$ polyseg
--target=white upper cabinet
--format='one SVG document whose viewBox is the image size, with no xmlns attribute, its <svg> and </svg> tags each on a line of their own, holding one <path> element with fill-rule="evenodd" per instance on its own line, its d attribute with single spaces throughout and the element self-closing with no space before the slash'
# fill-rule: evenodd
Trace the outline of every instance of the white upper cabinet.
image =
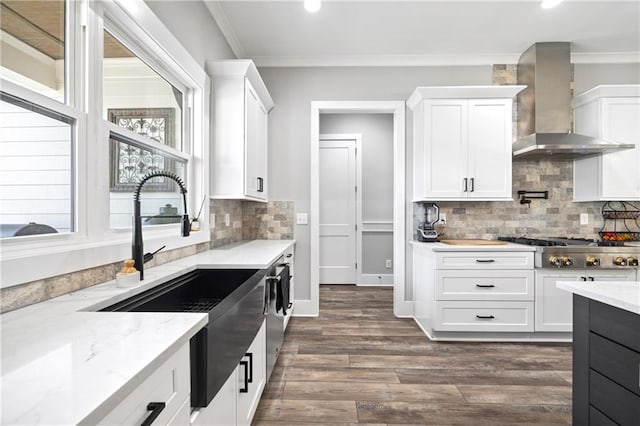
<svg viewBox="0 0 640 426">
<path fill-rule="evenodd" d="M 260 201 L 268 201 L 268 180 L 267 176 L 268 148 L 268 114 L 274 104 L 252 60 L 228 60 L 206 62 L 206 69 L 212 80 L 212 109 L 213 113 L 212 132 L 210 184 L 211 197 L 219 199 L 242 199 Z"/>
<path fill-rule="evenodd" d="M 640 85 L 602 85 L 594 88 L 576 97 L 573 102 L 575 132 L 610 141 L 635 144 L 636 148 L 574 161 L 574 201 L 640 200 Z"/>
<path fill-rule="evenodd" d="M 414 200 L 512 200 L 512 113 L 513 97 L 526 86 L 471 86 L 467 87 L 418 87 L 406 103 L 413 110 L 414 166 Z"/>
</svg>

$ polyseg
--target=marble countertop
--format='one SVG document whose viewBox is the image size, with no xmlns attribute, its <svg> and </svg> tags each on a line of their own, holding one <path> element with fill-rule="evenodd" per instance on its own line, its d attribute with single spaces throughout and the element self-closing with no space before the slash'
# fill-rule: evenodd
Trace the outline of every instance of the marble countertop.
<svg viewBox="0 0 640 426">
<path fill-rule="evenodd" d="M 595 281 L 591 282 L 575 281 L 558 281 L 556 284 L 558 288 L 577 294 L 581 296 L 607 304 L 633 313 L 640 315 L 640 281 Z"/>
<path fill-rule="evenodd" d="M 208 318 L 205 313 L 141 313 L 93 312 L 197 268 L 266 268 L 295 242 L 258 240 L 225 246 L 145 270 L 145 281 L 132 288 L 117 288 L 114 280 L 30 306 L 0 315 L 1 347 L 1 424 L 94 424 L 104 417 L 110 410 L 203 327 L 207 324 Z"/>
<path fill-rule="evenodd" d="M 429 248 L 437 252 L 444 252 L 451 251 L 455 252 L 496 251 L 507 251 L 511 252 L 515 251 L 522 252 L 534 252 L 536 247 L 518 244 L 508 243 L 501 245 L 452 245 L 439 242 L 423 242 L 412 240 L 408 242 L 413 246 Z"/>
</svg>

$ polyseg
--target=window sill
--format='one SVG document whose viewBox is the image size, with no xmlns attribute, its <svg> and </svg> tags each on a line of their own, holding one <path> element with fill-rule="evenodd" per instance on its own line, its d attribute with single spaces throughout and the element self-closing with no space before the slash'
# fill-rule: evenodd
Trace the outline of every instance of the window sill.
<svg viewBox="0 0 640 426">
<path fill-rule="evenodd" d="M 42 241 L 36 248 L 32 244 L 26 248 L 10 247 L 14 241 L 7 245 L 3 240 L 1 250 L 2 258 L 0 264 L 0 280 L 2 288 L 22 284 L 120 261 L 131 258 L 131 233 L 118 232 L 106 236 L 102 241 L 93 241 L 83 240 L 71 234 L 55 234 L 39 237 Z M 180 248 L 210 241 L 210 234 L 207 228 L 191 233 L 190 237 L 181 237 L 172 226 L 169 230 L 157 230 L 145 236 L 144 241 L 146 251 L 152 251 L 166 244 L 165 250 Z"/>
</svg>

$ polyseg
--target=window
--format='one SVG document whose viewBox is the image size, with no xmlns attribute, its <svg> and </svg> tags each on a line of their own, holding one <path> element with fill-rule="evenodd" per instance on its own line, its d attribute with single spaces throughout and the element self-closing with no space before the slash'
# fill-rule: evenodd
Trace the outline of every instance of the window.
<svg viewBox="0 0 640 426">
<path fill-rule="evenodd" d="M 65 102 L 65 63 L 66 53 L 65 45 L 66 9 L 64 0 L 29 1 L 19 0 L 1 0 L 0 5 L 1 54 L 2 72 L 3 77 L 35 92 L 52 98 L 61 102 Z"/>
<path fill-rule="evenodd" d="M 131 256 L 132 193 L 141 177 L 149 171 L 167 170 L 179 175 L 187 185 L 188 214 L 193 217 L 207 191 L 208 173 L 204 167 L 207 149 L 208 78 L 200 65 L 195 61 L 142 0 L 113 1 L 65 0 L 1 0 L 0 8 L 0 226 L 37 223 L 50 233 L 25 237 L 6 236 L 0 243 L 0 287 L 10 286 L 122 260 Z M 160 178 L 144 184 L 142 201 L 145 247 L 171 249 L 209 241 L 207 204 L 201 218 L 201 231 L 182 239 L 174 216 L 183 214 L 182 197 L 173 181 Z"/>
<path fill-rule="evenodd" d="M 188 89 L 178 81 L 174 84 L 144 61 L 108 30 L 104 30 L 103 79 L 103 118 L 117 127 L 111 126 L 109 157 L 110 179 L 110 225 L 114 229 L 131 227 L 133 206 L 131 195 L 143 177 L 150 172 L 161 170 L 175 173 L 185 182 L 189 156 L 183 153 L 183 112 L 186 104 L 184 94 Z M 182 196 L 173 180 L 166 178 L 154 178 L 143 186 L 142 191 L 144 195 L 142 204 L 143 226 L 179 223 L 183 208 Z"/>
<path fill-rule="evenodd" d="M 49 233 L 65 233 L 74 231 L 74 148 L 74 119 L 46 109 L 4 93 L 0 95 L 0 238 Z"/>
</svg>

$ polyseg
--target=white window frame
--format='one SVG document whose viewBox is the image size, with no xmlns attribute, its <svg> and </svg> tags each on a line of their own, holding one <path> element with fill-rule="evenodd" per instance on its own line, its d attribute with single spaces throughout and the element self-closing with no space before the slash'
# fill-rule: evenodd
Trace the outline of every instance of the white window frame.
<svg viewBox="0 0 640 426">
<path fill-rule="evenodd" d="M 76 194 L 75 231 L 67 234 L 53 234 L 1 239 L 0 286 L 7 287 L 123 260 L 131 257 L 131 231 L 111 230 L 109 223 L 109 131 L 151 144 L 155 142 L 108 122 L 102 116 L 102 41 L 105 19 L 110 31 L 112 23 L 115 27 L 126 29 L 126 35 L 137 41 L 137 46 L 143 49 L 153 61 L 153 66 L 161 65 L 162 76 L 182 82 L 191 89 L 184 93 L 185 103 L 183 130 L 183 152 L 164 146 L 158 148 L 189 160 L 187 168 L 188 206 L 190 217 L 194 217 L 208 191 L 208 124 L 210 80 L 202 68 L 147 6 L 143 0 L 104 0 L 90 2 L 74 0 L 73 17 L 68 20 L 69 25 L 78 24 L 66 43 L 74 43 L 76 56 L 65 55 L 67 79 L 66 88 L 68 106 L 2 80 L 2 90 L 76 119 Z M 150 248 L 166 245 L 166 250 L 207 242 L 210 238 L 208 221 L 209 213 L 208 203 L 204 203 L 200 230 L 187 237 L 180 237 L 179 225 L 168 225 L 145 228 L 143 232 L 145 247 Z M 192 116 L 192 127 L 187 124 Z"/>
</svg>

